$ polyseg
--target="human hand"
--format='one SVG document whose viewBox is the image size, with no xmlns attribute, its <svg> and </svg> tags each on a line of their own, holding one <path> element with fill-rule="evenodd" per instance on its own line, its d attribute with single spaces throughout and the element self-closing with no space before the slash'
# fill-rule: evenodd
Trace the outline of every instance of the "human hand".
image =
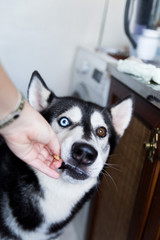
<svg viewBox="0 0 160 240">
<path fill-rule="evenodd" d="M 62 160 L 57 160 L 53 158 L 53 154 L 60 156 L 60 146 L 57 138 L 51 127 L 43 117 L 26 102 L 25 101 L 25 105 L 18 119 L 16 119 L 13 123 L 6 127 L 0 130 L 0 134 L 4 137 L 6 142 L 8 146 L 11 150 L 16 156 L 32 166 L 33 167 L 53 178 L 58 178 L 59 174 L 55 171 L 62 165 Z"/>
</svg>

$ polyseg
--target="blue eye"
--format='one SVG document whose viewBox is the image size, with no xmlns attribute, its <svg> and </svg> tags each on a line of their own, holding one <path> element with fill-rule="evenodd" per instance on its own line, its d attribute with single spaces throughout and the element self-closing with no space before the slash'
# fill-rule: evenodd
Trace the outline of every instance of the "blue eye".
<svg viewBox="0 0 160 240">
<path fill-rule="evenodd" d="M 71 123 L 68 118 L 64 117 L 62 117 L 61 119 L 60 117 L 59 124 L 60 126 L 66 128 L 64 127 L 68 127 Z"/>
</svg>

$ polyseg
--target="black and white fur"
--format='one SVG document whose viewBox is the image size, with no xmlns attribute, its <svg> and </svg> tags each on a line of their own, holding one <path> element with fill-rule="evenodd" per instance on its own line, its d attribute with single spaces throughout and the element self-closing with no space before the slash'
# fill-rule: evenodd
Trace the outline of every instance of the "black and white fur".
<svg viewBox="0 0 160 240">
<path fill-rule="evenodd" d="M 16 157 L 7 147 L 5 143 L 0 145 L 0 240 L 46 240 L 57 239 L 64 227 L 73 217 L 76 213 L 89 198 L 99 181 L 99 177 L 104 167 L 106 161 L 109 155 L 113 150 L 119 139 L 123 134 L 129 123 L 132 115 L 133 102 L 131 97 L 126 98 L 118 104 L 108 108 L 103 108 L 97 105 L 70 97 L 58 97 L 52 92 L 48 88 L 41 77 L 38 72 L 34 72 L 31 78 L 28 90 L 28 99 L 31 105 L 43 115 L 51 125 L 56 133 L 61 145 L 61 157 L 64 162 L 60 170 L 58 170 L 60 174 L 60 179 L 53 179 L 34 169 Z"/>
</svg>

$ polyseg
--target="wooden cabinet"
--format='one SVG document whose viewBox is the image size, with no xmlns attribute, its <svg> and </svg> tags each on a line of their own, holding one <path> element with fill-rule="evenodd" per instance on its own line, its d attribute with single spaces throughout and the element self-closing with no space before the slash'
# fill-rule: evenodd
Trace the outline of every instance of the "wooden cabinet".
<svg viewBox="0 0 160 240">
<path fill-rule="evenodd" d="M 112 78 L 109 99 L 109 104 L 115 103 L 118 100 L 123 98 L 132 93 L 135 98 L 134 114 L 131 122 L 114 153 L 110 158 L 106 167 L 106 173 L 103 177 L 102 182 L 95 197 L 92 202 L 88 221 L 89 225 L 88 231 L 86 239 L 89 240 L 160 240 L 160 135 L 158 132 L 158 128 L 160 128 L 160 109 L 154 106 L 132 90 L 112 76 Z M 147 152 L 144 147 L 144 143 L 147 143 L 157 141 L 157 147 L 153 156 L 149 149 Z"/>
</svg>

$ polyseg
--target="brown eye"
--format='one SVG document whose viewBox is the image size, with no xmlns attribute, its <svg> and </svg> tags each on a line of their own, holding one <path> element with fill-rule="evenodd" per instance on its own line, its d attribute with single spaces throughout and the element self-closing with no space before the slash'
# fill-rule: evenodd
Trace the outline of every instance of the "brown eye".
<svg viewBox="0 0 160 240">
<path fill-rule="evenodd" d="M 105 137 L 107 132 L 107 130 L 103 127 L 101 127 L 97 129 L 96 132 L 99 137 Z"/>
</svg>

